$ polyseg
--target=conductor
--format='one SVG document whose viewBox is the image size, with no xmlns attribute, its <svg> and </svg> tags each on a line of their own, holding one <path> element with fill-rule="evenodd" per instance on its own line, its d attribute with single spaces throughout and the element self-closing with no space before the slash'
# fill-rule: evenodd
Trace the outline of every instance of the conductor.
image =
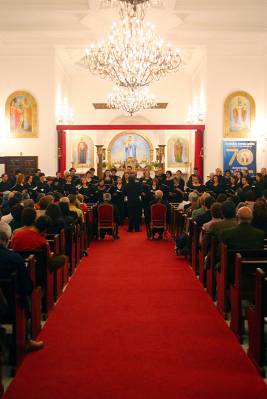
<svg viewBox="0 0 267 399">
<path fill-rule="evenodd" d="M 124 194 L 127 198 L 128 221 L 128 232 L 134 232 L 132 231 L 138 232 L 140 231 L 141 207 L 141 201 L 140 197 L 142 191 L 141 184 L 135 180 L 135 176 L 131 175 L 130 174 L 128 183 L 124 188 Z"/>
</svg>

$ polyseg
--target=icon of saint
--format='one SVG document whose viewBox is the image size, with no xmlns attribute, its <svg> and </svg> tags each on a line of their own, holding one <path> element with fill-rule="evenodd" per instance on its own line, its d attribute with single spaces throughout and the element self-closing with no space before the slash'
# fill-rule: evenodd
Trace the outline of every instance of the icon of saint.
<svg viewBox="0 0 267 399">
<path fill-rule="evenodd" d="M 183 148 L 183 144 L 178 138 L 174 144 L 174 156 L 175 162 L 180 163 L 182 163 Z"/>
<path fill-rule="evenodd" d="M 128 136 L 127 140 L 124 142 L 125 152 L 125 161 L 127 161 L 129 157 L 130 158 L 136 159 L 136 144 L 133 137 L 132 136 Z"/>
<path fill-rule="evenodd" d="M 78 144 L 78 164 L 86 164 L 87 162 L 88 146 L 81 138 L 81 140 Z"/>
</svg>

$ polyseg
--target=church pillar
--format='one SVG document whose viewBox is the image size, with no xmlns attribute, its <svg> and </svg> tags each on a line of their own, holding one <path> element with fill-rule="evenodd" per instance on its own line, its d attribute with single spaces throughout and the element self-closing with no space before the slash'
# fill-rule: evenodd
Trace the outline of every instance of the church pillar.
<svg viewBox="0 0 267 399">
<path fill-rule="evenodd" d="M 97 176 L 100 178 L 102 178 L 102 170 L 103 154 L 103 145 L 96 145 L 97 153 Z"/>
<path fill-rule="evenodd" d="M 162 167 L 164 174 L 165 172 L 165 149 L 166 145 L 159 144 L 159 151 L 158 153 L 160 166 Z"/>
<path fill-rule="evenodd" d="M 61 176 L 63 176 L 66 169 L 66 132 L 63 130 L 58 130 L 58 170 L 61 174 Z"/>
<path fill-rule="evenodd" d="M 194 167 L 198 169 L 198 173 L 201 178 L 203 179 L 203 170 L 204 150 L 204 131 L 202 130 L 196 130 L 195 135 L 195 158 Z"/>
</svg>

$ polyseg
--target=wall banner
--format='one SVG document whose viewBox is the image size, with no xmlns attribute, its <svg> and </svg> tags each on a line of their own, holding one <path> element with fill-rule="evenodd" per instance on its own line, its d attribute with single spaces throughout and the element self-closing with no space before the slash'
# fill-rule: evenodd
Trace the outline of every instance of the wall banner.
<svg viewBox="0 0 267 399">
<path fill-rule="evenodd" d="M 223 153 L 224 167 L 224 171 L 228 169 L 234 172 L 237 170 L 241 170 L 248 169 L 250 174 L 256 174 L 256 141 L 223 141 Z"/>
</svg>

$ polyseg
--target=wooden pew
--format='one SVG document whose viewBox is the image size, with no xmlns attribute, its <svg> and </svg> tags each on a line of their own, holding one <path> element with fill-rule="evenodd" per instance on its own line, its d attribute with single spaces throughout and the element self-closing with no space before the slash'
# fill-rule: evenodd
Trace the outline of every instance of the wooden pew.
<svg viewBox="0 0 267 399">
<path fill-rule="evenodd" d="M 248 355 L 259 371 L 263 374 L 263 368 L 266 363 L 266 345 L 265 334 L 264 329 L 267 323 L 267 274 L 263 272 L 264 271 L 258 268 L 256 272 L 255 293 L 255 304 L 249 306 L 247 311 L 248 323 L 248 328 L 249 342 Z"/>
<path fill-rule="evenodd" d="M 33 283 L 33 291 L 31 297 L 31 335 L 33 339 L 35 339 L 39 333 L 41 329 L 41 287 L 37 285 L 36 274 L 36 260 L 34 256 L 35 255 L 30 255 L 26 260 L 26 265 L 30 276 Z"/>
<path fill-rule="evenodd" d="M 179 204 L 175 203 L 171 203 L 169 204 L 170 208 L 170 221 L 171 219 L 168 230 L 173 238 L 176 238 L 177 222 L 177 216 L 178 208 Z"/>
<path fill-rule="evenodd" d="M 66 252 L 66 241 L 65 230 L 63 229 L 61 229 L 60 234 L 60 254 L 65 255 L 66 257 L 66 262 L 64 266 L 63 273 L 63 288 L 67 285 L 69 278 L 69 259 Z"/>
<path fill-rule="evenodd" d="M 49 262 L 49 244 L 42 249 L 36 250 L 24 250 L 16 251 L 26 260 L 30 255 L 34 255 L 36 260 L 36 284 L 42 288 L 42 311 L 44 314 L 45 318 L 47 318 L 48 314 L 52 309 L 54 305 L 54 273 L 50 271 Z"/>
<path fill-rule="evenodd" d="M 208 254 L 208 261 L 206 265 L 206 283 L 207 293 L 209 294 L 213 301 L 215 300 L 216 292 L 216 268 L 215 270 L 216 263 L 216 259 L 217 241 L 215 237 L 214 236 L 211 240 L 211 245 Z"/>
<path fill-rule="evenodd" d="M 65 239 L 66 249 L 66 253 L 69 259 L 70 263 L 70 268 L 69 272 L 71 276 L 74 272 L 76 264 L 76 256 L 75 237 L 75 226 L 74 224 L 69 227 L 65 229 Z"/>
<path fill-rule="evenodd" d="M 199 268 L 199 279 L 203 286 L 206 287 L 206 276 L 205 259 L 208 254 L 208 252 L 206 247 L 204 244 L 204 237 L 206 233 L 206 231 L 202 228 L 201 230 L 202 242 L 203 243 L 199 244 L 198 258 Z"/>
<path fill-rule="evenodd" d="M 198 274 L 199 268 L 198 256 L 199 254 L 199 241 L 200 229 L 196 222 L 194 221 L 191 222 L 192 232 L 192 248 L 191 246 L 192 259 L 191 264 L 192 268 L 196 274 Z"/>
<path fill-rule="evenodd" d="M 234 268 L 235 254 L 238 253 L 248 258 L 256 258 L 258 254 L 263 251 L 257 250 L 243 250 L 245 249 L 228 250 L 227 246 L 223 243 L 221 243 L 221 256 L 220 269 L 216 273 L 217 295 L 217 307 L 221 314 L 227 319 L 227 313 L 229 310 L 230 300 L 229 291 L 230 283 L 234 281 Z"/>
<path fill-rule="evenodd" d="M 182 214 L 183 224 L 183 228 L 182 233 L 181 235 L 185 237 L 186 243 L 186 244 L 182 252 L 185 256 L 189 264 L 192 266 L 192 247 L 193 227 L 193 222 L 192 218 L 187 216 L 186 214 Z"/>
<path fill-rule="evenodd" d="M 56 302 L 62 293 L 63 285 L 63 268 L 58 268 L 58 269 L 54 271 L 54 301 Z M 48 234 L 47 233 L 46 238 L 49 243 L 51 251 L 54 255 L 60 255 L 61 252 L 60 247 L 60 235 L 58 234 Z"/>
<path fill-rule="evenodd" d="M 18 288 L 17 273 L 15 272 L 12 273 L 1 270 L 0 273 L 0 286 L 7 301 L 8 305 L 8 311 L 6 315 L 1 317 L 1 324 L 12 324 L 12 331 L 10 351 L 10 363 L 15 372 L 17 365 L 20 365 L 25 355 L 26 329 L 26 321 L 25 310 L 21 307 L 20 300 L 21 300 Z"/>
<path fill-rule="evenodd" d="M 261 257 L 257 253 L 257 258 L 249 259 L 251 258 L 245 258 L 239 253 L 236 254 L 235 259 L 235 278 L 234 282 L 230 286 L 231 319 L 230 327 L 237 337 L 242 344 L 243 340 L 243 328 L 242 305 L 242 300 L 250 300 L 255 297 L 255 277 L 256 269 L 259 267 L 265 271 L 267 271 L 267 262 L 266 253 L 264 250 Z"/>
<path fill-rule="evenodd" d="M 86 252 L 90 244 L 90 243 L 92 240 L 92 235 L 93 229 L 92 231 L 93 217 L 92 210 L 88 208 L 88 209 L 86 213 L 84 214 L 85 224 L 85 246 Z"/>
<path fill-rule="evenodd" d="M 177 209 L 175 210 L 176 216 L 176 223 L 175 234 L 175 238 L 177 238 L 183 235 L 184 227 L 186 219 L 184 213 L 181 211 Z"/>
<path fill-rule="evenodd" d="M 91 244 L 89 243 L 93 240 L 94 232 L 94 215 L 96 206 L 88 204 L 88 209 L 87 213 L 88 221 L 88 243 Z"/>
<path fill-rule="evenodd" d="M 81 228 L 80 223 L 76 223 L 75 228 L 75 263 L 75 267 L 77 267 L 80 261 L 81 257 Z"/>
</svg>

